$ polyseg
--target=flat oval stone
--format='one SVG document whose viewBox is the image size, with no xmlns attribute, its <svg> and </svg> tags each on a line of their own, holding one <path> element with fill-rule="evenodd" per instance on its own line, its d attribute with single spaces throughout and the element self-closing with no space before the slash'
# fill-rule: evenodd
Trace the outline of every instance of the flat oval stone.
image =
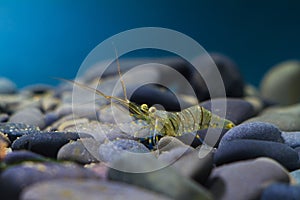
<svg viewBox="0 0 300 200">
<path fill-rule="evenodd" d="M 215 153 L 214 160 L 217 165 L 220 165 L 237 161 L 251 159 L 259 157 L 268 157 L 274 159 L 288 169 L 292 170 L 296 169 L 300 167 L 299 157 L 297 152 L 286 144 L 268 141 L 256 140 L 247 140 L 234 140 L 229 142 L 224 145 L 220 146 Z"/>
<path fill-rule="evenodd" d="M 89 180 L 70 179 L 68 180 L 55 180 L 47 181 L 33 185 L 28 187 L 23 191 L 20 200 L 40 200 L 41 198 L 44 200 L 56 200 L 75 199 L 83 199 L 94 200 L 105 199 L 116 200 L 125 198 L 128 199 L 136 199 L 151 200 L 155 199 L 160 200 L 168 200 L 169 198 L 151 191 L 143 189 L 142 188 L 118 182 Z"/>
<path fill-rule="evenodd" d="M 76 140 L 78 141 L 73 141 L 62 146 L 58 152 L 57 159 L 60 160 L 65 160 L 74 161 L 78 163 L 85 164 L 91 163 L 94 162 L 99 162 L 99 158 L 98 151 L 100 145 L 101 144 L 92 138 L 83 138 L 81 139 Z"/>
<path fill-rule="evenodd" d="M 281 135 L 281 131 L 275 126 L 273 124 L 260 122 L 253 122 L 251 123 L 247 123 L 241 124 L 235 127 L 234 127 L 228 131 L 226 133 L 222 138 L 220 142 L 219 146 L 225 145 L 229 142 L 233 140 L 242 139 L 251 139 L 269 141 L 284 143 L 284 140 Z"/>
<path fill-rule="evenodd" d="M 294 104 L 300 101 L 300 91 L 298 86 L 300 85 L 300 61 L 285 61 L 271 68 L 264 77 L 261 82 L 260 89 L 261 87 L 261 93 L 263 97 L 270 100 L 283 105 L 289 105 Z"/>
<path fill-rule="evenodd" d="M 260 199 L 263 200 L 271 200 L 278 199 L 293 200 L 300 199 L 300 187 L 299 185 L 295 186 L 281 183 L 274 183 L 265 189 L 262 194 Z"/>
<path fill-rule="evenodd" d="M 258 158 L 258 159 L 246 161 L 241 161 L 215 168 L 212 173 L 209 180 L 208 184 L 211 191 L 215 196 L 216 199 L 228 200 L 232 200 L 259 199 L 260 196 L 264 188 L 269 184 L 277 182 L 288 183 L 289 179 L 288 172 L 279 164 L 275 161 L 271 159 L 267 158 Z"/>
<path fill-rule="evenodd" d="M 31 151 L 48 157 L 55 158 L 57 157 L 57 154 L 60 148 L 64 145 L 72 140 L 76 140 L 80 138 L 87 137 L 92 137 L 88 135 L 80 133 L 81 134 L 74 132 L 37 132 L 29 135 L 25 135 L 14 141 L 12 145 L 12 149 L 15 150 L 19 150 L 23 149 Z"/>
<path fill-rule="evenodd" d="M 40 110 L 36 108 L 27 108 L 20 110 L 15 113 L 10 117 L 9 122 L 12 123 L 22 123 L 36 126 L 42 129 L 45 127 L 45 121 L 44 116 Z"/>
<path fill-rule="evenodd" d="M 216 98 L 218 99 L 213 99 L 206 101 L 202 102 L 200 105 L 216 114 L 217 115 L 221 115 L 219 114 L 222 110 L 224 112 L 225 107 L 226 109 L 226 114 L 225 118 L 231 121 L 235 124 L 239 124 L 244 121 L 254 116 L 256 112 L 254 108 L 250 103 L 246 101 L 241 99 L 229 98 L 223 99 L 225 98 Z M 212 103 L 216 109 L 212 110 L 211 108 Z"/>
<path fill-rule="evenodd" d="M 24 150 L 20 150 L 18 151 L 13 151 L 7 154 L 3 161 L 6 165 L 12 165 L 21 163 L 25 161 L 38 161 L 43 162 L 48 160 L 44 157 L 40 155 L 29 151 Z"/>
<path fill-rule="evenodd" d="M 78 166 L 74 164 L 69 164 L 47 163 L 38 163 L 28 162 L 23 164 L 15 166 L 10 167 L 0 174 L 0 184 L 1 198 L 6 199 L 17 199 L 24 188 L 29 186 L 29 185 L 47 180 L 72 178 L 93 179 L 97 178 L 97 175 L 93 172 L 87 169 Z"/>
<path fill-rule="evenodd" d="M 24 135 L 28 135 L 34 133 L 39 132 L 39 128 L 33 125 L 31 125 L 20 123 L 12 123 L 6 122 L 8 123 L 0 123 L 0 132 L 1 132 L 7 135 L 11 142 L 12 141 L 13 141 L 19 137 L 23 136 Z"/>
</svg>

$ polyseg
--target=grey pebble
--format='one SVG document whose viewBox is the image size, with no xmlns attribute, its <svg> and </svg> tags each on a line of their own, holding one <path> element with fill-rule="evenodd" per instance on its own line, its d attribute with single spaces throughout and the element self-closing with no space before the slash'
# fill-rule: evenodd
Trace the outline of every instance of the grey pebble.
<svg viewBox="0 0 300 200">
<path fill-rule="evenodd" d="M 42 196 L 43 200 L 72 200 L 76 199 L 81 200 L 81 199 L 96 200 L 102 199 L 117 200 L 123 199 L 138 200 L 142 199 L 145 200 L 151 200 L 155 199 L 160 200 L 168 200 L 169 198 L 151 191 L 147 190 L 134 186 L 123 183 L 110 181 L 83 180 L 77 179 L 71 179 L 67 180 L 58 180 L 46 181 L 42 183 L 35 184 L 31 186 L 26 188 L 23 192 L 20 199 L 23 200 L 40 200 Z"/>
<path fill-rule="evenodd" d="M 16 93 L 17 89 L 16 84 L 14 83 L 10 80 L 6 78 L 2 77 L 0 77 L 0 94 L 11 94 Z"/>
<path fill-rule="evenodd" d="M 225 200 L 242 200 L 259 199 L 260 196 L 264 188 L 268 185 L 275 182 L 289 183 L 290 179 L 287 171 L 279 164 L 275 161 L 271 159 L 267 158 L 258 158 L 258 159 L 246 161 L 237 162 L 219 167 L 214 169 L 210 177 L 210 189 L 215 196 L 216 199 Z"/>
<path fill-rule="evenodd" d="M 45 126 L 45 121 L 43 113 L 38 109 L 36 108 L 26 108 L 22 110 L 20 110 L 15 113 L 10 117 L 9 122 L 14 123 L 22 123 L 39 127 L 41 129 L 43 129 Z"/>
</svg>

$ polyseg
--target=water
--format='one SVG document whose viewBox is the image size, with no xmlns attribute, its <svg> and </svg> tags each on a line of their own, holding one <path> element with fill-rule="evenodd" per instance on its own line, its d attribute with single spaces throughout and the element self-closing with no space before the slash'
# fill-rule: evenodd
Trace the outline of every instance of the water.
<svg viewBox="0 0 300 200">
<path fill-rule="evenodd" d="M 188 35 L 198 41 L 207 51 L 223 53 L 235 60 L 247 82 L 257 85 L 265 72 L 274 64 L 287 59 L 300 59 L 299 51 L 300 43 L 300 29 L 299 25 L 300 17 L 298 10 L 300 1 L 291 1 L 278 3 L 275 1 L 271 3 L 256 1 L 252 2 L 238 1 L 211 1 L 207 0 L 201 1 L 163 1 L 156 0 L 138 3 L 132 0 L 122 2 L 116 0 L 103 2 L 98 0 L 77 1 L 71 0 L 54 1 L 50 0 L 39 1 L 39 0 L 25 2 L 16 0 L 2 0 L 0 4 L 0 76 L 5 76 L 13 80 L 20 87 L 36 83 L 57 84 L 56 80 L 51 79 L 51 77 L 59 77 L 70 78 L 74 77 L 83 60 L 92 49 L 102 41 L 113 35 L 125 30 L 138 27 L 149 26 L 165 27 L 176 30 Z"/>
</svg>

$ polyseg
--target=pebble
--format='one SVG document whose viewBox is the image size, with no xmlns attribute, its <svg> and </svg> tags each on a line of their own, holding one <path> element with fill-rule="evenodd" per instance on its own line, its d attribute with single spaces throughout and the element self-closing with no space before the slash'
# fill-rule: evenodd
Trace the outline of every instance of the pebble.
<svg viewBox="0 0 300 200">
<path fill-rule="evenodd" d="M 100 161 L 105 162 L 112 163 L 113 161 L 118 159 L 122 157 L 124 153 L 129 152 L 141 154 L 150 152 L 148 148 L 142 144 L 138 142 L 133 140 L 123 139 L 116 139 L 118 140 L 110 141 L 108 142 L 100 145 L 99 150 L 99 157 Z"/>
<path fill-rule="evenodd" d="M 284 132 L 283 130 L 282 135 L 281 133 L 283 140 L 284 138 L 284 143 L 288 145 L 293 148 L 295 148 L 300 147 L 300 131 L 294 132 Z"/>
<path fill-rule="evenodd" d="M 4 163 L 7 165 L 13 165 L 21 163 L 27 161 L 33 161 L 37 162 L 38 161 L 42 162 L 47 161 L 47 158 L 44 157 L 38 154 L 25 150 L 17 150 L 19 151 L 15 151 L 9 152 L 3 160 L 3 164 Z"/>
<path fill-rule="evenodd" d="M 48 180 L 72 178 L 93 179 L 97 178 L 96 174 L 90 170 L 80 167 L 74 164 L 67 164 L 49 163 L 51 162 L 45 163 L 39 163 L 28 162 L 16 166 L 12 166 L 8 168 L 0 174 L 0 184 L 1 198 L 6 199 L 18 199 L 19 196 L 23 189 L 27 187 L 32 184 Z"/>
<path fill-rule="evenodd" d="M 0 116 L 0 123 L 7 122 L 9 119 L 9 115 L 5 113 L 1 113 Z"/>
<path fill-rule="evenodd" d="M 250 119 L 245 122 L 251 122 L 258 121 L 271 123 L 277 126 L 280 130 L 285 131 L 299 131 L 300 129 L 300 102 L 299 104 L 295 104 L 290 106 L 277 107 L 269 108 L 265 110 L 258 116 Z"/>
<path fill-rule="evenodd" d="M 57 157 L 58 160 L 65 160 L 74 161 L 81 164 L 86 164 L 99 161 L 98 148 L 99 150 L 100 143 L 95 140 L 92 138 L 81 138 L 83 139 L 79 139 L 76 141 L 72 141 L 62 146 L 58 152 Z"/>
<path fill-rule="evenodd" d="M 174 149 L 173 148 L 170 152 L 166 152 L 162 154 L 157 159 L 165 162 L 173 165 L 170 165 L 182 175 L 186 177 L 190 178 L 201 184 L 205 184 L 213 168 L 213 156 L 212 152 L 207 149 L 207 152 L 200 152 L 199 150 L 195 150 L 187 149 L 182 147 L 178 147 Z M 203 153 L 206 155 L 201 156 L 201 153 Z"/>
<path fill-rule="evenodd" d="M 271 68 L 264 77 L 260 84 L 260 88 L 262 96 L 267 99 L 282 105 L 289 105 L 297 103 L 300 101 L 300 92 L 299 88 L 300 82 L 300 62 L 291 60 L 290 61 L 286 61 L 279 64 Z"/>
<path fill-rule="evenodd" d="M 160 152 L 169 151 L 175 148 L 182 147 L 187 149 L 190 148 L 189 146 L 183 143 L 183 142 L 176 138 L 171 136 L 165 136 L 161 138 L 157 144 L 157 148 L 159 151 Z"/>
<path fill-rule="evenodd" d="M 45 126 L 45 121 L 43 113 L 38 109 L 36 108 L 26 108 L 21 110 L 20 110 L 15 113 L 10 117 L 9 122 L 12 123 L 22 123 L 39 127 L 41 129 L 43 129 Z"/>
<path fill-rule="evenodd" d="M 280 183 L 274 183 L 266 188 L 263 192 L 260 199 L 263 200 L 272 200 L 276 199 L 289 200 L 295 200 L 300 199 L 300 186 L 296 186 Z"/>
<path fill-rule="evenodd" d="M 300 185 L 300 169 L 297 169 L 297 170 L 290 172 L 290 176 L 295 180 L 297 185 Z"/>
<path fill-rule="evenodd" d="M 260 196 L 264 188 L 272 183 L 276 182 L 289 183 L 290 179 L 287 171 L 279 164 L 275 161 L 271 159 L 267 158 L 259 158 L 252 160 L 237 162 L 219 167 L 215 168 L 212 173 L 208 184 L 211 192 L 215 195 L 215 199 L 226 200 L 242 200 L 259 199 Z"/>
<path fill-rule="evenodd" d="M 209 110 L 213 112 L 214 114 L 219 115 L 220 115 L 221 110 L 223 113 L 225 108 L 226 108 L 226 116 L 225 118 L 231 121 L 236 125 L 254 116 L 256 112 L 254 108 L 250 103 L 246 101 L 241 99 L 229 98 L 223 99 L 225 98 L 216 98 L 218 99 L 214 99 L 202 102 L 200 105 Z M 215 108 L 214 110 L 211 110 L 211 107 L 212 103 Z"/>
<path fill-rule="evenodd" d="M 12 145 L 12 149 L 15 150 L 23 150 L 21 149 L 29 150 L 47 157 L 56 158 L 58 152 L 61 147 L 72 140 L 76 140 L 80 138 L 87 137 L 92 137 L 86 134 L 81 134 L 74 132 L 38 132 L 27 135 L 25 135 L 14 141 Z"/>
<path fill-rule="evenodd" d="M 299 157 L 297 152 L 286 144 L 276 142 L 260 140 L 241 139 L 237 140 L 234 140 L 226 143 L 226 145 L 219 146 L 214 156 L 214 160 L 217 165 L 220 165 L 237 161 L 251 159 L 259 157 L 268 157 L 274 159 L 289 170 L 294 170 L 300 167 Z"/>
<path fill-rule="evenodd" d="M 226 95 L 228 97 L 242 97 L 244 94 L 244 82 L 242 77 L 235 63 L 231 60 L 225 56 L 220 54 L 211 54 L 211 57 L 216 65 L 221 76 L 224 84 Z M 205 83 L 201 76 L 205 76 L 208 79 L 215 80 L 216 76 L 211 65 L 214 64 L 204 56 L 195 59 L 194 62 L 201 64 L 202 72 L 206 72 L 200 75 L 197 73 L 193 73 L 193 77 L 191 79 L 191 85 L 199 85 L 195 88 L 195 93 L 198 94 L 198 100 L 203 101 L 209 99 L 210 95 Z M 215 94 L 214 98 L 223 96 L 222 92 L 215 91 L 216 96 Z"/>
<path fill-rule="evenodd" d="M 0 94 L 12 94 L 17 92 L 17 87 L 15 83 L 14 83 L 10 80 L 6 78 L 2 77 L 0 77 Z"/>
<path fill-rule="evenodd" d="M 19 137 L 37 132 L 39 132 L 39 128 L 33 125 L 29 125 L 21 123 L 11 123 L 7 122 L 9 123 L 0 123 L 0 132 L 1 132 L 7 135 L 11 142 L 18 138 Z"/>
<path fill-rule="evenodd" d="M 125 199 L 136 200 L 140 199 L 147 200 L 151 200 L 155 199 L 160 200 L 168 200 L 169 198 L 151 191 L 147 190 L 134 186 L 118 182 L 106 181 L 86 180 L 71 179 L 67 180 L 53 180 L 47 181 L 33 185 L 28 187 L 22 192 L 20 200 L 40 200 L 41 196 L 45 200 L 50 200 L 83 199 L 94 200 L 105 199 L 116 200 Z"/>
<path fill-rule="evenodd" d="M 205 200 L 212 199 L 211 194 L 203 187 L 190 179 L 183 176 L 177 173 L 175 169 L 168 167 L 163 163 L 159 162 L 154 156 L 148 154 L 143 156 L 138 156 L 128 153 L 126 153 L 119 159 L 114 162 L 112 166 L 108 172 L 108 178 L 111 180 L 123 182 L 131 184 L 163 194 L 173 199 L 201 199 Z"/>
<path fill-rule="evenodd" d="M 284 143 L 284 140 L 281 135 L 281 131 L 275 126 L 273 124 L 260 122 L 254 122 L 250 123 L 245 123 L 237 126 L 233 128 L 226 132 L 226 133 L 222 138 L 220 142 L 219 146 L 226 145 L 227 145 L 228 142 L 239 139 L 251 139 L 260 140 L 271 141 L 275 142 Z"/>
</svg>

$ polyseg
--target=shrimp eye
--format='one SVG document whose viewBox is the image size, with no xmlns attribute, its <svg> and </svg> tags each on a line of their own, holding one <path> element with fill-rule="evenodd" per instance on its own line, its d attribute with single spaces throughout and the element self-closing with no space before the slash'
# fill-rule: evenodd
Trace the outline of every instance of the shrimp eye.
<svg viewBox="0 0 300 200">
<path fill-rule="evenodd" d="M 150 107 L 149 112 L 152 113 L 156 112 L 156 108 L 154 107 Z"/>
<path fill-rule="evenodd" d="M 141 110 L 145 112 L 149 111 L 148 110 L 148 105 L 146 104 L 142 104 L 141 106 Z"/>
</svg>

